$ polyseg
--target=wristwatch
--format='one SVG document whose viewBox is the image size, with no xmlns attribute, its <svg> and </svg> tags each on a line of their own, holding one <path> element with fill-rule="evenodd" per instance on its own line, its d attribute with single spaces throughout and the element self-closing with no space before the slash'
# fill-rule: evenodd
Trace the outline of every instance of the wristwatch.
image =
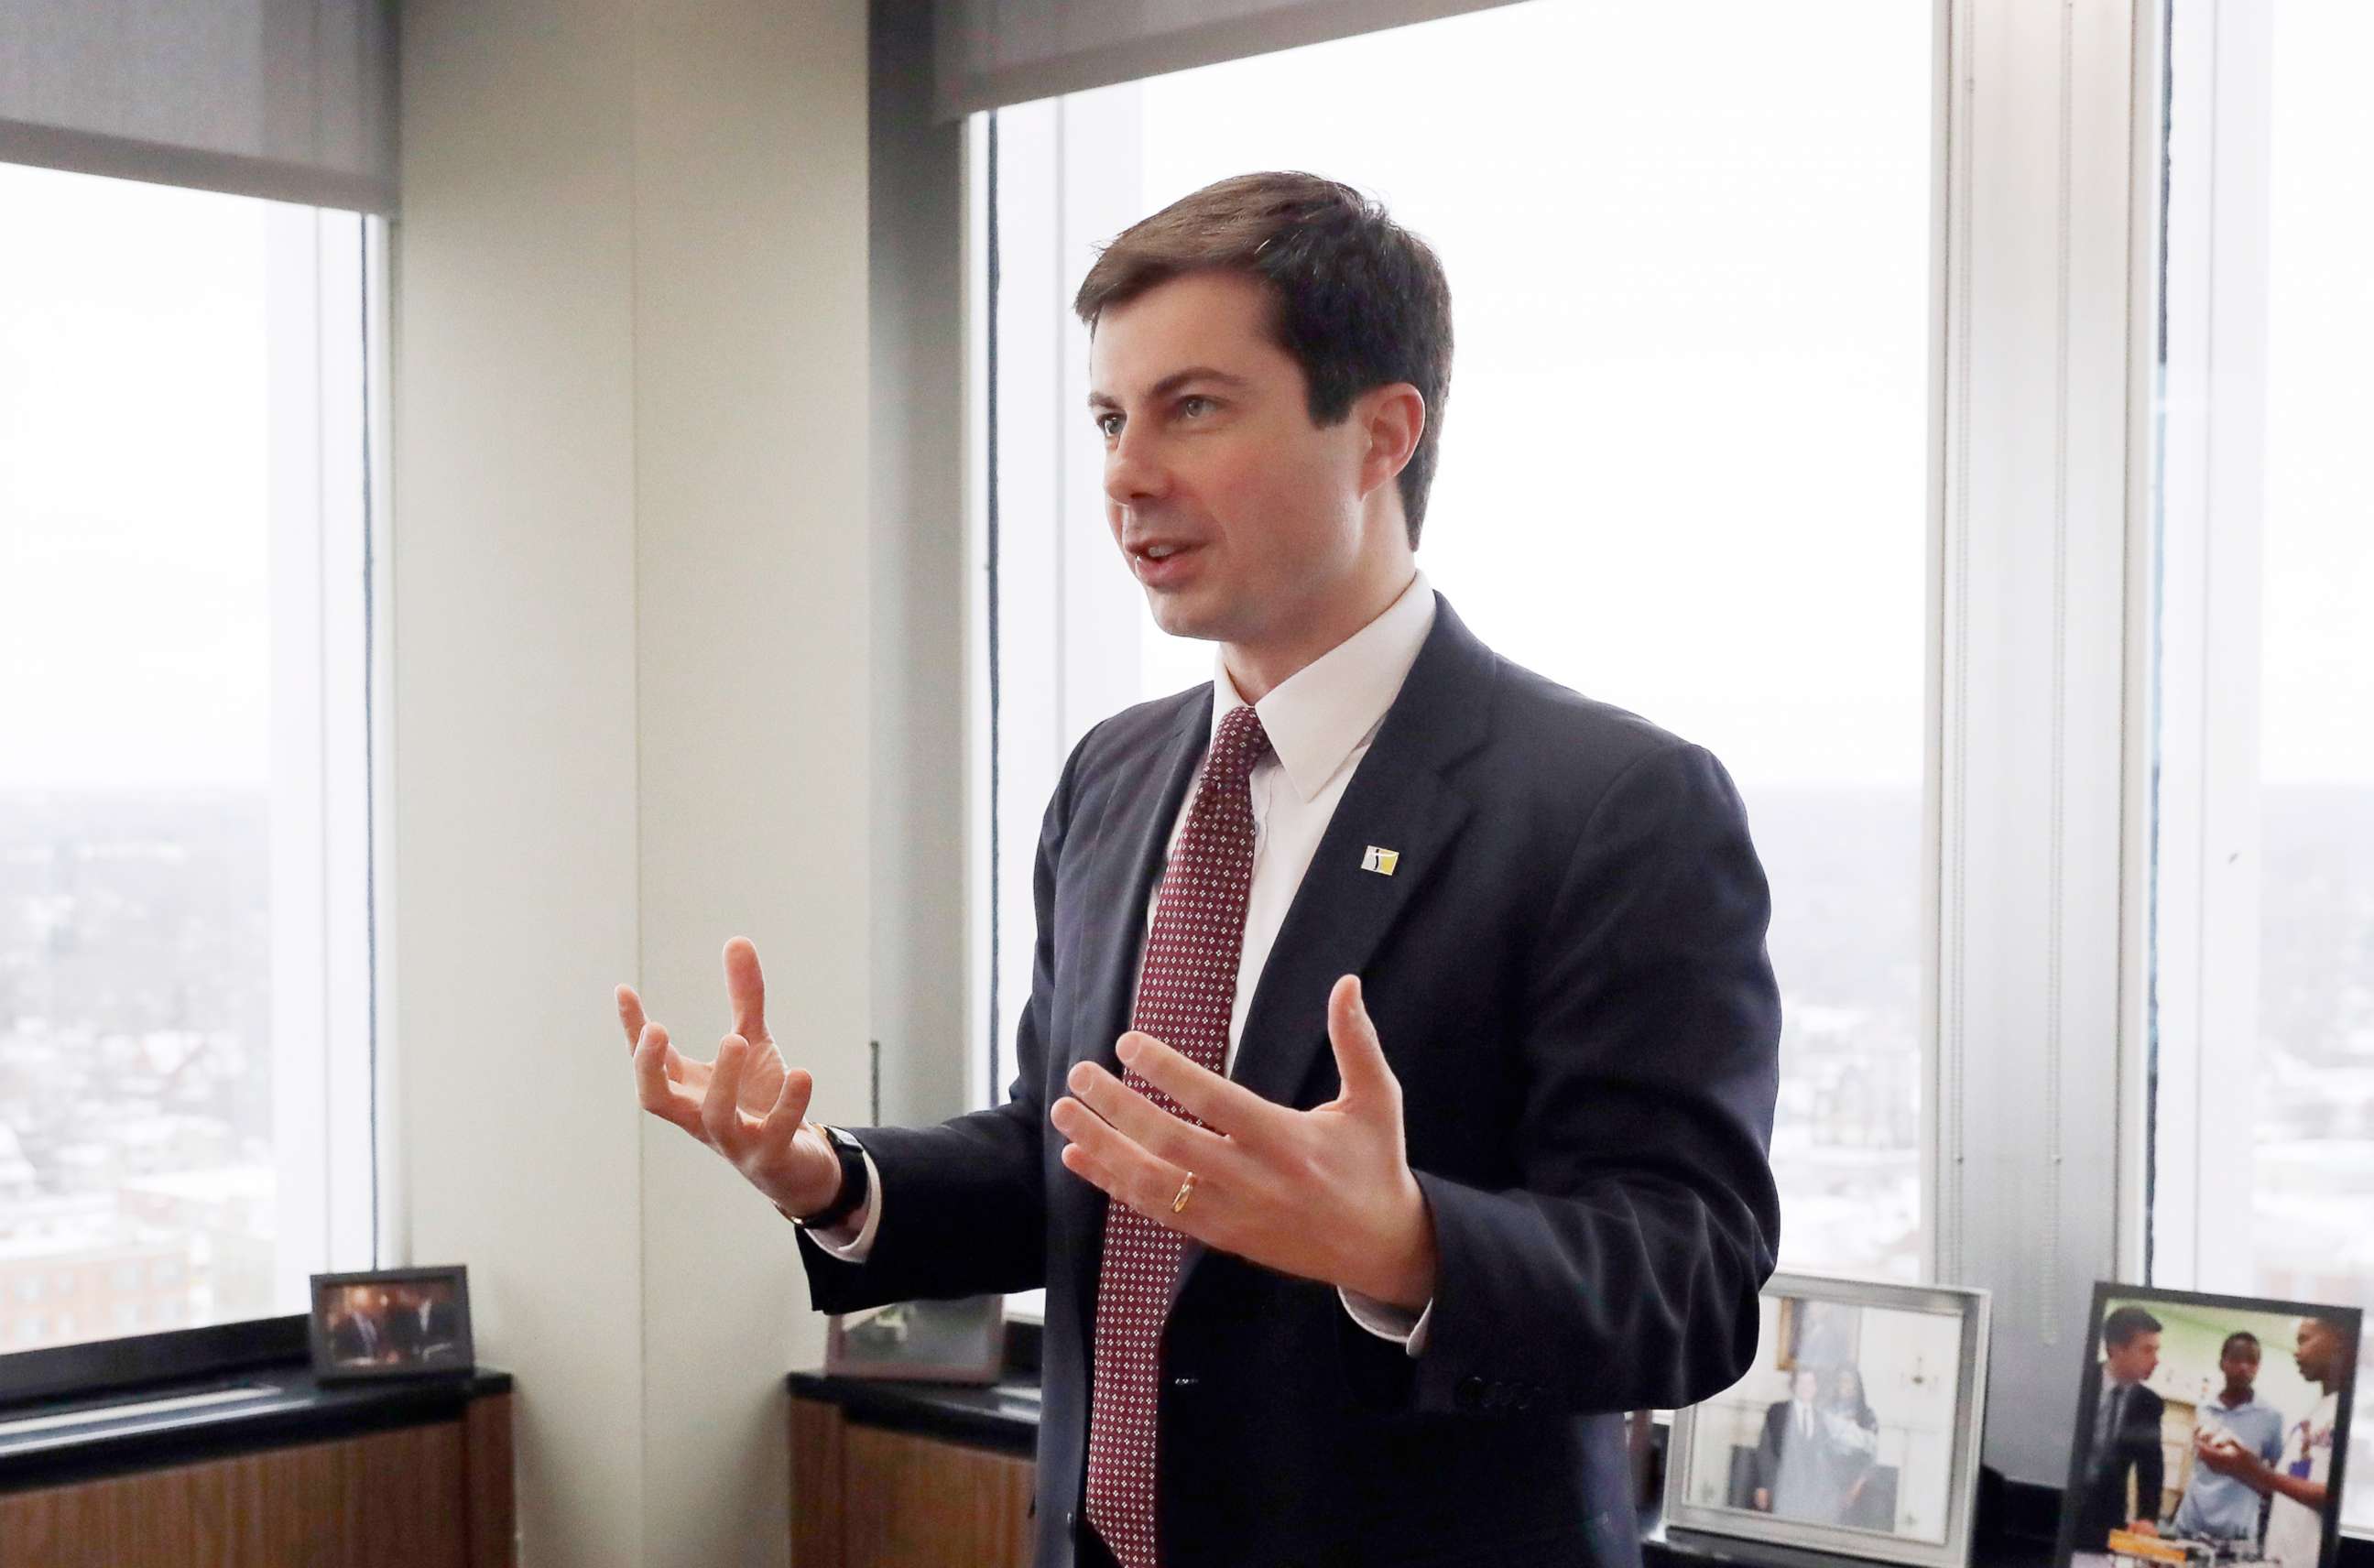
<svg viewBox="0 0 2374 1568">
<path fill-rule="evenodd" d="M 839 1195 L 827 1208 L 806 1217 L 793 1217 L 793 1222 L 805 1229 L 827 1229 L 840 1224 L 864 1205 L 869 1190 L 866 1161 L 862 1146 L 854 1138 L 836 1126 L 825 1126 L 820 1129 L 838 1153 L 841 1180 Z"/>
</svg>

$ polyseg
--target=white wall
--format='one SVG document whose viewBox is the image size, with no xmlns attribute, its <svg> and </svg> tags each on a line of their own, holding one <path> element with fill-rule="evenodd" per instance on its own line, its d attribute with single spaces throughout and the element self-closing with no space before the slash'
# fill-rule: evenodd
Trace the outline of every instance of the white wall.
<svg viewBox="0 0 2374 1568">
<path fill-rule="evenodd" d="M 863 1117 L 868 998 L 865 22 L 860 0 L 515 0 L 497 6 L 423 0 L 404 14 L 403 216 L 395 230 L 393 1050 L 412 1258 L 470 1264 L 482 1360 L 517 1374 L 522 1562 L 530 1564 L 782 1563 L 788 1548 L 782 1375 L 817 1358 L 821 1341 L 783 1222 L 712 1156 L 638 1111 L 609 996 L 632 979 L 686 1048 L 706 1055 L 726 1025 L 717 952 L 728 935 L 751 935 L 770 966 L 777 1035 L 818 1074 L 821 1115 Z"/>
</svg>

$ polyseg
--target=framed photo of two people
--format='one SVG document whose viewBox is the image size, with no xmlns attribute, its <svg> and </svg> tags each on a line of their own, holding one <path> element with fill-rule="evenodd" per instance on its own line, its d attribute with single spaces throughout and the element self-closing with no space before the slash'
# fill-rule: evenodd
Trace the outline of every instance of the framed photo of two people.
<svg viewBox="0 0 2374 1568">
<path fill-rule="evenodd" d="M 2330 1568 L 2335 1560 L 2360 1323 L 2358 1309 L 2104 1284 L 2095 1288 L 2086 1353 L 2078 1366 L 2072 1457 L 2056 1560 L 2061 1568 L 2108 1568 L 2116 1563 L 2263 1562 L 2270 1568 Z"/>
<path fill-rule="evenodd" d="M 331 1383 L 464 1373 L 473 1369 L 474 1356 L 465 1266 L 455 1266 L 311 1275 L 311 1350 L 317 1381 Z"/>
<path fill-rule="evenodd" d="M 1986 1378 L 1989 1301 L 1984 1291 L 1776 1274 L 1761 1294 L 1758 1348 L 1748 1373 L 1725 1393 L 1675 1416 L 1665 1507 L 1669 1528 L 1753 1539 L 1933 1568 L 1957 1568 L 1969 1560 Z"/>
</svg>

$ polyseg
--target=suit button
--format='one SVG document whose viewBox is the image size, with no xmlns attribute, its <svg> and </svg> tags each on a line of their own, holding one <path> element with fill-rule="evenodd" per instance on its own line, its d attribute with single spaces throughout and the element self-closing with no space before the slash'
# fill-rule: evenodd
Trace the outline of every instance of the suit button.
<svg viewBox="0 0 2374 1568">
<path fill-rule="evenodd" d="M 1067 1510 L 1064 1516 L 1064 1527 L 1067 1531 L 1076 1530 L 1078 1522 L 1077 1510 Z"/>
<path fill-rule="evenodd" d="M 1484 1409 L 1487 1385 L 1480 1376 L 1471 1374 L 1462 1379 L 1454 1390 L 1453 1400 L 1456 1408 L 1463 1410 L 1473 1411 Z"/>
<path fill-rule="evenodd" d="M 1199 1379 L 1193 1374 L 1177 1374 L 1169 1378 L 1169 1385 L 1173 1389 L 1190 1390 L 1198 1386 Z"/>
</svg>

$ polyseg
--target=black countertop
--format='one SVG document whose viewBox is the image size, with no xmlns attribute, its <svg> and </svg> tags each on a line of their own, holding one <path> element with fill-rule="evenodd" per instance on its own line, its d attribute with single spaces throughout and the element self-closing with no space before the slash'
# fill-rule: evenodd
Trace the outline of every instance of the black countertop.
<svg viewBox="0 0 2374 1568">
<path fill-rule="evenodd" d="M 294 1444 L 314 1442 L 458 1418 L 472 1399 L 510 1391 L 511 1374 L 487 1367 L 434 1377 L 323 1385 L 314 1379 L 308 1362 L 294 1361 L 104 1392 L 81 1398 L 57 1397 L 0 1409 L 0 1492 L 54 1485 Z"/>
<path fill-rule="evenodd" d="M 1040 1393 L 1036 1375 L 1013 1376 L 986 1386 L 900 1382 L 829 1375 L 815 1371 L 790 1373 L 787 1385 L 794 1396 L 840 1407 L 853 1418 L 876 1425 L 985 1446 L 1028 1457 L 1034 1453 L 1040 1422 Z"/>
</svg>

